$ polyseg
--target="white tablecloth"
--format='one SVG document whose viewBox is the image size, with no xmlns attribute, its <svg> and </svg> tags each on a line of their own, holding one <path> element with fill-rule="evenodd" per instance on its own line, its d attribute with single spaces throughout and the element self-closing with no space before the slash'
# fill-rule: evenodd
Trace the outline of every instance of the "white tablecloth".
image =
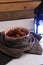
<svg viewBox="0 0 43 65">
<path fill-rule="evenodd" d="M 14 59 L 12 60 L 8 63 L 5 65 L 39 65 L 43 64 L 43 54 L 41 55 L 28 54 L 23 55 L 21 58 L 17 59 Z"/>
</svg>

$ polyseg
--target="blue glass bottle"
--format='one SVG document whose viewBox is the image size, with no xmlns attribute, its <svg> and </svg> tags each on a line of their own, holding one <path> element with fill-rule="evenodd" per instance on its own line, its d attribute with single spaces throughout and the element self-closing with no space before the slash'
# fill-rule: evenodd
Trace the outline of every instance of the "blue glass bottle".
<svg viewBox="0 0 43 65">
<path fill-rule="evenodd" d="M 35 8 L 34 13 L 34 32 L 39 34 L 43 34 L 43 1 L 39 6 Z"/>
</svg>

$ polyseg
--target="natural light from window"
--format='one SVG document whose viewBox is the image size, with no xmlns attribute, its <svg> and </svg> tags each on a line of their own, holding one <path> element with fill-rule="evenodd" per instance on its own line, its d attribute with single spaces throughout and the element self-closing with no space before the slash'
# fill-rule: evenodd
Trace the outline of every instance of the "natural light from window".
<svg viewBox="0 0 43 65">
<path fill-rule="evenodd" d="M 40 20 L 39 23 L 38 29 L 38 33 L 39 33 L 43 34 L 43 20 Z"/>
</svg>

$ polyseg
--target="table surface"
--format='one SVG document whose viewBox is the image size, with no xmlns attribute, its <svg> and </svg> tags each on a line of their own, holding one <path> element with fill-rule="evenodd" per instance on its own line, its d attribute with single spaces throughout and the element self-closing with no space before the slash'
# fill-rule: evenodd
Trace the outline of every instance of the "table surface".
<svg viewBox="0 0 43 65">
<path fill-rule="evenodd" d="M 42 55 L 40 55 L 28 54 L 23 55 L 22 57 L 18 59 L 14 59 L 12 60 L 8 63 L 5 65 L 43 65 L 43 52 Z"/>
<path fill-rule="evenodd" d="M 17 59 L 13 59 L 5 65 L 39 65 L 43 64 L 43 52 L 42 55 L 29 54 L 24 54 L 21 58 Z M 19 24 L 12 22 L 7 23 L 9 22 L 0 22 L 0 31 L 1 31 L 11 26 L 12 25 L 13 27 L 15 23 L 18 27 Z M 26 26 L 27 28 L 29 27 L 27 26 Z M 29 21 L 30 21 L 30 20 L 29 19 Z M 20 23 L 20 22 L 19 21 L 19 23 Z M 20 24 L 20 26 L 21 26 L 21 25 Z M 25 27 L 25 26 L 24 25 L 24 27 Z"/>
</svg>

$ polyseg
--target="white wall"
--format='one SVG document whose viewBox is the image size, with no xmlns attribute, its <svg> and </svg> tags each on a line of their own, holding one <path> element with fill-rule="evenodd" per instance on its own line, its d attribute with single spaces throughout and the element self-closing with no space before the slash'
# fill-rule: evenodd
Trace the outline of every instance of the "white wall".
<svg viewBox="0 0 43 65">
<path fill-rule="evenodd" d="M 29 30 L 33 30 L 34 28 L 34 19 L 21 19 L 23 20 L 18 20 L 6 21 L 1 22 L 0 20 L 0 31 L 7 29 L 5 28 L 14 27 L 19 27 L 17 26 L 21 27 L 25 27 L 29 29 Z"/>
</svg>

